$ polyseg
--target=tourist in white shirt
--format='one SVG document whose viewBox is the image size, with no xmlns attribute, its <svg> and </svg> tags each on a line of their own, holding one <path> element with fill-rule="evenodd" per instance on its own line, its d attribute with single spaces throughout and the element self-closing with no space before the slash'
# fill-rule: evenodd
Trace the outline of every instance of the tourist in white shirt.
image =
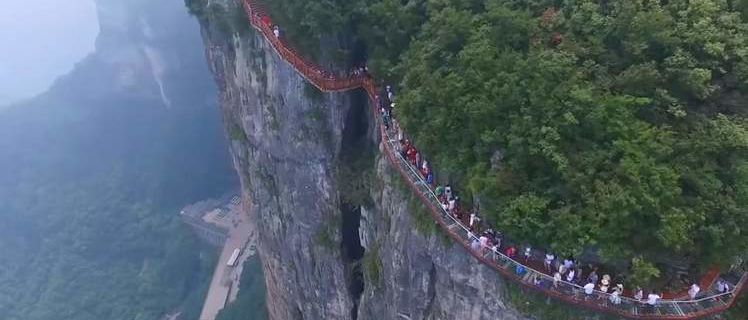
<svg viewBox="0 0 748 320">
<path fill-rule="evenodd" d="M 647 304 L 651 306 L 655 306 L 661 298 L 661 296 L 657 294 L 657 293 L 653 291 L 647 297 Z"/>
<path fill-rule="evenodd" d="M 531 256 L 532 254 L 532 250 L 530 246 L 527 246 L 525 249 L 524 254 L 525 262 L 527 262 Z"/>
<path fill-rule="evenodd" d="M 472 229 L 477 226 L 478 222 L 479 224 L 480 219 L 476 213 L 474 212 L 472 213 L 471 213 L 469 221 L 469 227 Z"/>
<path fill-rule="evenodd" d="M 641 289 L 643 288 L 636 287 L 636 293 L 634 293 L 634 299 L 641 301 L 643 298 L 644 300 L 644 290 Z"/>
<path fill-rule="evenodd" d="M 280 30 L 278 26 L 277 25 L 273 27 L 273 33 L 276 38 L 279 38 L 280 36 Z"/>
<path fill-rule="evenodd" d="M 557 272 L 554 274 L 553 281 L 553 286 L 556 287 L 558 286 L 558 284 L 562 279 L 561 273 Z"/>
<path fill-rule="evenodd" d="M 639 287 L 637 287 L 635 291 L 634 298 L 637 300 L 642 300 L 644 296 L 643 295 L 643 290 Z"/>
<path fill-rule="evenodd" d="M 569 269 L 573 268 L 574 264 L 573 260 L 570 257 L 569 259 L 565 259 L 563 262 L 564 268 L 567 270 L 571 270 Z"/>
<path fill-rule="evenodd" d="M 723 280 L 719 279 L 717 283 L 717 289 L 719 293 L 724 293 L 728 292 L 730 288 L 728 284 L 728 283 Z"/>
<path fill-rule="evenodd" d="M 695 299 L 697 295 L 700 291 L 700 287 L 695 283 L 689 288 L 688 292 L 689 296 L 693 301 Z"/>
<path fill-rule="evenodd" d="M 555 259 L 555 256 L 551 253 L 546 253 L 545 256 L 544 265 L 546 269 L 547 272 L 550 272 L 552 264 Z"/>
<path fill-rule="evenodd" d="M 594 292 L 595 284 L 590 282 L 585 285 L 584 286 L 583 288 L 586 295 L 592 295 Z"/>
</svg>

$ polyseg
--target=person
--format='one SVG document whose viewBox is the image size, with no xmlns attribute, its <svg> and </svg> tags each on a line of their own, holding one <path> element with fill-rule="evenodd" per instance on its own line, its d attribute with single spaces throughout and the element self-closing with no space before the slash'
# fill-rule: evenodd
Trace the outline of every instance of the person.
<svg viewBox="0 0 748 320">
<path fill-rule="evenodd" d="M 390 129 L 390 121 L 388 112 L 384 108 L 380 108 L 382 109 L 380 110 L 384 125 L 385 125 L 385 129 L 388 130 Z"/>
<path fill-rule="evenodd" d="M 472 237 L 471 248 L 472 250 L 477 252 L 480 250 L 481 246 L 479 240 Z"/>
<path fill-rule="evenodd" d="M 428 172 L 429 170 L 429 168 L 428 161 L 424 159 L 422 162 L 421 169 L 422 173 Z"/>
<path fill-rule="evenodd" d="M 647 297 L 647 304 L 654 307 L 655 306 L 656 306 L 661 296 L 659 295 L 654 291 L 652 291 Z"/>
<path fill-rule="evenodd" d="M 473 211 L 470 216 L 469 225 L 470 228 L 472 229 L 476 227 L 477 227 L 478 223 L 479 223 L 480 219 L 477 214 L 477 213 Z"/>
<path fill-rule="evenodd" d="M 717 291 L 720 293 L 727 293 L 730 289 L 730 288 L 729 284 L 725 281 L 721 279 L 719 279 L 717 283 Z"/>
<path fill-rule="evenodd" d="M 510 246 L 506 249 L 505 254 L 510 258 L 514 258 L 514 257 L 516 254 L 516 248 L 514 246 Z"/>
<path fill-rule="evenodd" d="M 426 182 L 429 186 L 433 185 L 433 174 L 430 169 L 429 171 L 428 169 L 426 176 Z"/>
<path fill-rule="evenodd" d="M 572 258 L 568 258 L 564 260 L 563 264 L 565 269 L 567 270 L 571 270 L 573 268 L 574 264 L 574 263 Z"/>
<path fill-rule="evenodd" d="M 602 279 L 601 282 L 600 289 L 603 293 L 607 293 L 609 288 L 610 282 L 610 277 L 608 274 L 604 274 Z"/>
<path fill-rule="evenodd" d="M 597 273 L 597 268 L 593 268 L 589 275 L 588 274 L 587 280 L 588 282 L 597 283 L 599 279 L 599 277 Z"/>
<path fill-rule="evenodd" d="M 638 287 L 637 287 L 635 291 L 634 298 L 635 299 L 641 301 L 643 298 L 644 297 L 642 288 Z"/>
<path fill-rule="evenodd" d="M 577 284 L 582 285 L 584 282 L 583 275 L 583 271 L 580 265 L 576 267 L 576 272 L 575 279 Z"/>
<path fill-rule="evenodd" d="M 403 131 L 399 125 L 400 124 L 396 121 L 398 120 L 393 120 L 393 122 L 395 125 L 397 129 L 397 139 L 399 140 L 403 140 L 404 136 L 404 132 Z M 392 110 L 390 110 L 390 114 L 392 114 Z"/>
<path fill-rule="evenodd" d="M 562 280 L 561 274 L 558 272 L 557 271 L 554 275 L 553 280 L 553 285 L 554 287 L 558 287 L 558 283 Z"/>
<path fill-rule="evenodd" d="M 443 195 L 444 195 L 444 187 L 440 185 L 436 187 L 435 192 L 436 196 L 441 200 Z"/>
<path fill-rule="evenodd" d="M 491 241 L 497 249 L 501 247 L 501 242 L 502 240 L 500 234 L 497 233 L 492 230 L 488 233 L 490 234 Z"/>
<path fill-rule="evenodd" d="M 498 256 L 497 253 L 499 249 L 500 245 L 499 243 L 495 242 L 493 242 L 491 249 L 493 256 L 494 260 L 496 260 Z"/>
<path fill-rule="evenodd" d="M 402 147 L 401 150 L 401 158 L 405 159 L 407 158 L 407 154 L 409 150 L 410 146 L 409 141 L 408 139 L 400 139 Z"/>
<path fill-rule="evenodd" d="M 525 274 L 526 272 L 526 270 L 524 266 L 519 264 L 515 266 L 515 273 L 520 276 Z"/>
<path fill-rule="evenodd" d="M 273 28 L 273 33 L 276 38 L 279 38 L 280 36 L 280 31 L 279 26 L 275 25 Z"/>
<path fill-rule="evenodd" d="M 446 212 L 449 212 L 449 205 L 447 201 L 445 200 L 447 199 L 443 200 L 441 205 L 443 210 Z"/>
<path fill-rule="evenodd" d="M 444 193 L 447 199 L 451 199 L 452 197 L 452 189 L 449 183 L 445 186 Z"/>
<path fill-rule="evenodd" d="M 617 305 L 621 304 L 621 299 L 620 295 L 622 291 L 617 288 L 615 288 L 609 298 L 609 299 L 612 304 Z"/>
<path fill-rule="evenodd" d="M 262 15 L 261 20 L 262 23 L 266 26 L 270 26 L 272 23 L 270 17 L 266 15 Z"/>
<path fill-rule="evenodd" d="M 567 274 L 566 278 L 568 282 L 573 282 L 576 274 L 576 271 L 574 269 L 570 269 L 568 273 Z"/>
<path fill-rule="evenodd" d="M 583 286 L 584 292 L 587 295 L 591 295 L 594 293 L 594 289 L 595 285 L 594 283 L 589 282 Z"/>
<path fill-rule="evenodd" d="M 479 241 L 481 245 L 481 249 L 482 247 L 484 250 L 484 252 L 489 246 L 489 240 L 487 236 L 486 235 L 482 235 L 479 237 Z"/>
<path fill-rule="evenodd" d="M 536 286 L 541 287 L 542 285 L 542 283 L 540 275 L 537 273 L 535 273 L 533 277 L 533 284 Z"/>
<path fill-rule="evenodd" d="M 453 212 L 455 208 L 455 204 L 456 200 L 453 198 L 449 200 L 448 201 L 448 210 L 451 214 Z"/>
<path fill-rule="evenodd" d="M 689 289 L 688 291 L 689 297 L 693 300 L 695 299 L 700 290 L 700 287 L 695 283 L 693 283 Z"/>
<path fill-rule="evenodd" d="M 623 294 L 624 290 L 624 287 L 622 283 L 617 283 L 615 287 L 614 286 L 614 291 L 617 290 L 619 291 L 619 294 Z"/>
<path fill-rule="evenodd" d="M 524 254 L 525 262 L 527 262 L 531 256 L 532 254 L 532 250 L 530 246 L 527 246 L 525 249 Z"/>
<path fill-rule="evenodd" d="M 550 273 L 551 271 L 552 264 L 555 259 L 555 255 L 554 255 L 551 253 L 546 253 L 545 255 L 544 264 L 546 271 L 546 272 Z"/>
</svg>

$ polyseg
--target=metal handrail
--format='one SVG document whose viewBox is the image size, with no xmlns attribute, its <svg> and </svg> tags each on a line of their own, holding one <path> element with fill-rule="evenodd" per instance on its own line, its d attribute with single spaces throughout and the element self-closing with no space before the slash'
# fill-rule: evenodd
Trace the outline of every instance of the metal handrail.
<svg viewBox="0 0 748 320">
<path fill-rule="evenodd" d="M 565 280 L 556 281 L 550 276 L 543 272 L 522 263 L 492 248 L 482 248 L 497 257 L 493 260 L 503 260 L 513 267 L 520 266 L 533 275 L 537 275 L 547 281 L 556 283 L 555 287 L 564 286 L 572 289 L 572 297 L 574 301 L 585 303 L 590 301 L 586 298 L 592 297 L 596 300 L 606 302 L 606 307 L 618 309 L 625 307 L 629 309 L 632 307 L 637 309 L 636 313 L 643 310 L 638 310 L 640 306 L 646 305 L 643 301 L 620 295 L 616 298 L 621 300 L 616 304 L 610 303 L 612 294 L 593 289 L 593 294 L 580 295 L 585 298 L 581 302 L 576 293 L 583 292 L 583 287 Z M 408 170 L 409 174 L 406 178 L 416 177 L 415 185 L 420 185 L 427 190 L 427 194 L 433 202 L 429 203 L 431 209 L 439 211 L 441 218 L 445 216 L 463 230 L 468 241 L 479 239 L 474 233 L 471 237 L 467 237 L 472 232 L 460 220 L 456 219 L 441 207 L 432 203 L 438 203 L 438 198 L 415 167 L 414 167 L 398 153 L 394 152 L 396 139 L 391 136 L 389 130 L 383 129 L 385 143 L 389 146 L 386 151 L 398 160 L 400 166 Z M 657 306 L 659 310 L 670 307 L 674 310 L 682 310 L 685 306 L 694 305 L 707 301 L 714 301 L 727 295 L 734 299 L 734 294 L 743 288 L 744 279 L 739 284 L 734 286 L 730 291 L 705 297 L 700 299 L 688 300 L 659 299 Z M 506 271 L 511 268 L 499 266 L 494 263 L 495 266 Z M 647 317 L 662 317 L 671 315 L 649 315 Z M 683 316 L 688 316 L 685 312 L 681 311 Z M 631 316 L 633 315 L 624 313 L 623 316 Z M 703 311 L 708 308 L 698 308 Z M 462 244 L 468 248 L 467 243 Z M 743 279 L 747 278 L 744 273 Z M 462 240 L 464 236 L 459 236 Z"/>
<path fill-rule="evenodd" d="M 435 200 L 439 198 L 438 197 L 433 190 L 426 182 L 416 168 L 415 168 L 405 159 L 399 154 L 395 152 L 395 156 L 399 158 L 413 174 L 418 178 L 418 182 L 424 185 L 428 191 L 428 195 Z M 491 248 L 487 248 L 489 250 L 505 259 L 509 260 L 515 264 L 549 278 L 553 278 L 545 273 L 522 263 L 506 255 L 498 250 L 494 250 Z M 456 219 L 448 212 L 439 206 L 438 210 L 442 211 L 443 215 L 448 217 L 455 223 L 461 227 L 467 234 L 469 240 L 477 240 L 480 238 L 473 234 L 472 235 L 472 239 L 468 236 L 472 233 L 469 228 L 463 224 L 460 220 Z M 673 302 L 696 302 L 711 299 L 722 296 L 732 294 L 735 289 L 734 288 L 730 291 L 724 293 L 699 299 L 688 300 L 668 299 L 659 300 L 662 302 L 668 301 Z M 557 281 L 563 283 L 582 289 L 584 288 L 579 285 L 562 279 L 563 280 Z M 610 297 L 612 294 L 601 291 L 595 289 L 594 292 Z M 638 300 L 622 296 L 619 296 L 620 298 L 638 302 Z M 392 138 L 387 130 L 385 130 L 389 142 L 392 141 Z"/>
<path fill-rule="evenodd" d="M 620 304 L 607 303 L 612 295 L 595 289 L 591 295 L 583 294 L 584 300 L 580 301 L 577 295 L 584 290 L 582 286 L 564 280 L 556 281 L 550 276 L 491 248 L 482 248 L 494 255 L 492 260 L 488 260 L 485 254 L 479 254 L 470 248 L 469 241 L 479 239 L 462 222 L 452 216 L 439 205 L 438 197 L 416 169 L 396 151 L 397 147 L 389 132 L 378 118 L 387 157 L 409 183 L 414 192 L 416 192 L 435 218 L 445 231 L 467 249 L 477 259 L 502 274 L 526 286 L 535 288 L 549 295 L 571 303 L 575 303 L 605 312 L 609 312 L 636 319 L 690 319 L 722 311 L 733 304 L 737 295 L 745 286 L 748 281 L 748 273 L 743 273 L 738 283 L 728 292 L 691 300 L 663 299 L 658 302 L 658 310 L 667 309 L 673 314 L 639 314 L 643 301 L 620 295 Z M 276 53 L 310 83 L 319 89 L 326 92 L 345 91 L 360 88 L 364 89 L 373 103 L 372 111 L 376 114 L 377 87 L 369 76 L 352 77 L 341 79 L 330 73 L 325 78 L 323 69 L 304 59 L 280 39 L 274 36 L 270 26 L 260 21 L 261 11 L 257 11 L 253 0 L 243 0 L 244 8 L 251 25 L 261 33 Z M 528 273 L 554 283 L 550 290 L 530 285 L 519 276 L 508 270 L 509 266 L 522 266 Z M 460 227 L 466 236 L 463 236 L 449 229 L 445 223 L 444 216 Z M 719 301 L 723 305 L 701 307 L 700 303 Z M 682 310 L 695 305 L 699 309 L 687 312 Z M 559 289 L 562 287 L 570 288 L 570 294 Z M 506 266 L 499 265 L 496 261 L 502 261 Z M 729 302 L 721 298 L 729 296 Z M 604 305 L 593 303 L 603 301 Z M 417 184 L 423 185 L 418 189 Z M 589 297 L 595 299 L 590 302 Z"/>
</svg>

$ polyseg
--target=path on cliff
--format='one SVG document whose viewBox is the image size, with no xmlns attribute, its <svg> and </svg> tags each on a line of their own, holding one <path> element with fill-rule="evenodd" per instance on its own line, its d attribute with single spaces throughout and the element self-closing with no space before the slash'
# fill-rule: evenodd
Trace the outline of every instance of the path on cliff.
<svg viewBox="0 0 748 320">
<path fill-rule="evenodd" d="M 573 305 L 577 305 L 601 312 L 617 315 L 633 319 L 693 319 L 722 312 L 732 306 L 748 280 L 748 274 L 742 268 L 734 268 L 722 274 L 714 268 L 702 276 L 699 282 L 704 293 L 694 300 L 683 299 L 683 292 L 663 293 L 666 298 L 651 306 L 630 297 L 611 298 L 612 294 L 596 290 L 591 293 L 585 293 L 583 288 L 577 284 L 564 281 L 556 281 L 546 272 L 532 264 L 522 263 L 497 250 L 472 250 L 469 244 L 479 239 L 464 223 L 454 217 L 441 207 L 439 199 L 418 169 L 400 154 L 400 140 L 395 138 L 402 134 L 384 125 L 384 121 L 380 121 L 380 130 L 384 154 L 392 165 L 399 173 L 413 192 L 429 210 L 428 211 L 444 231 L 478 261 L 493 269 L 505 277 L 524 286 Z M 372 111 L 376 116 L 380 90 L 377 86 L 375 80 L 365 73 L 354 76 L 341 78 L 306 60 L 280 37 L 274 33 L 272 21 L 260 5 L 255 0 L 243 0 L 245 12 L 252 26 L 264 36 L 276 53 L 312 85 L 325 92 L 340 92 L 363 88 L 371 99 Z M 732 284 L 727 292 L 717 292 L 715 283 L 719 280 Z"/>
</svg>

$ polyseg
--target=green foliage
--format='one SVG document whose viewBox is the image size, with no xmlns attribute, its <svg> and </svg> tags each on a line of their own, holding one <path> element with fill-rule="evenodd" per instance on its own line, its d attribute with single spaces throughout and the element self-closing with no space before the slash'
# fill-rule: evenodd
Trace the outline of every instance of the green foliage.
<svg viewBox="0 0 748 320">
<path fill-rule="evenodd" d="M 338 184 L 342 201 L 353 206 L 363 206 L 370 207 L 374 204 L 371 195 L 371 188 L 375 186 L 378 181 L 374 172 L 374 154 L 369 149 L 345 158 L 347 159 L 340 164 L 338 176 Z"/>
<path fill-rule="evenodd" d="M 316 87 L 310 83 L 308 82 L 304 82 L 304 92 L 305 96 L 313 101 L 318 102 L 318 103 L 323 101 L 324 97 L 324 93 L 321 91 Z"/>
<path fill-rule="evenodd" d="M 335 253 L 339 247 L 338 236 L 338 231 L 341 225 L 341 217 L 337 215 L 327 217 L 325 221 L 319 226 L 316 232 L 313 237 L 313 240 L 316 245 L 324 248 L 328 250 L 332 253 Z"/>
<path fill-rule="evenodd" d="M 408 203 L 408 212 L 410 213 L 412 220 L 414 226 L 417 231 L 424 235 L 429 235 L 433 234 L 437 232 L 437 226 L 432 216 L 428 212 L 422 203 L 414 196 L 410 196 Z"/>
<path fill-rule="evenodd" d="M 229 121 L 228 124 L 228 128 L 229 138 L 232 140 L 243 141 L 247 141 L 247 138 L 245 133 L 243 129 L 240 125 L 233 121 Z"/>
<path fill-rule="evenodd" d="M 184 0 L 185 5 L 187 8 L 189 13 L 197 18 L 201 20 L 205 18 L 206 10 L 206 5 L 205 0 Z"/>
<path fill-rule="evenodd" d="M 748 295 L 742 293 L 738 298 L 736 305 L 727 311 L 725 315 L 726 319 L 731 320 L 741 320 L 745 319 L 745 315 L 748 314 Z"/>
<path fill-rule="evenodd" d="M 636 257 L 632 259 L 632 264 L 628 279 L 629 285 L 642 287 L 648 285 L 654 279 L 659 277 L 660 273 L 659 271 L 653 264 L 646 261 L 640 257 Z"/>
<path fill-rule="evenodd" d="M 379 256 L 379 244 L 377 244 L 367 250 L 364 255 L 361 261 L 363 273 L 367 284 L 372 286 L 376 288 L 382 285 L 383 282 L 382 277 L 382 268 L 383 268 L 381 259 Z"/>
<path fill-rule="evenodd" d="M 449 1 L 427 2 L 426 21 L 394 70 L 404 70 L 398 104 L 400 121 L 438 168 L 457 173 L 467 192 L 481 197 L 484 212 L 502 230 L 516 238 L 525 239 L 561 254 L 577 254 L 586 248 L 597 246 L 604 257 L 631 258 L 640 253 L 653 260 L 664 250 L 690 256 L 704 263 L 721 262 L 747 249 L 748 235 L 736 231 L 735 225 L 748 225 L 748 212 L 738 205 L 745 201 L 736 192 L 745 186 L 739 173 L 746 157 L 744 108 L 727 97 L 736 95 L 744 99 L 738 72 L 748 46 L 747 26 L 737 13 L 720 1 L 672 1 L 665 3 L 614 0 L 607 7 L 588 1 L 561 4 L 547 22 L 541 15 L 553 3 L 543 0 L 535 11 L 499 0 L 471 6 Z M 500 163 L 490 162 L 495 152 L 503 153 Z"/>
<path fill-rule="evenodd" d="M 618 318 L 590 312 L 583 309 L 571 307 L 566 304 L 560 303 L 555 300 L 511 282 L 507 282 L 506 291 L 507 301 L 521 313 L 533 319 L 544 320 L 568 320 L 589 319 L 612 320 Z"/>
<path fill-rule="evenodd" d="M 315 233 L 314 240 L 317 245 L 321 246 L 330 250 L 334 250 L 336 247 L 336 242 L 335 244 L 334 236 L 331 232 L 326 226 L 322 228 L 318 229 L 317 233 Z"/>
</svg>

